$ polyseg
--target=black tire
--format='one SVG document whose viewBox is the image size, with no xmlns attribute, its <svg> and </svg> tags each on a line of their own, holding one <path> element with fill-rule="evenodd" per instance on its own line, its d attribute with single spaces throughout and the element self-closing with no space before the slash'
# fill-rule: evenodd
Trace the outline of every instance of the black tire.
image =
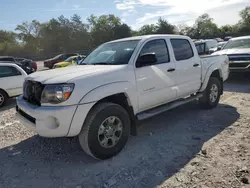
<svg viewBox="0 0 250 188">
<path fill-rule="evenodd" d="M 8 98 L 8 96 L 4 91 L 0 89 L 0 107 L 3 107 L 5 105 Z"/>
<path fill-rule="evenodd" d="M 112 103 L 100 103 L 93 107 L 87 116 L 84 123 L 81 131 L 78 136 L 80 145 L 85 152 L 89 155 L 97 159 L 104 160 L 112 157 L 118 154 L 125 146 L 130 134 L 130 124 L 131 124 L 129 116 L 127 112 L 124 108 L 119 105 Z M 100 142 L 99 131 L 98 133 L 100 127 L 103 123 L 108 117 L 117 117 L 122 124 L 122 131 L 120 134 L 120 138 L 117 142 L 113 147 L 107 148 L 103 147 Z M 105 134 L 105 138 L 107 138 Z M 106 131 L 106 126 L 105 129 Z"/>
<path fill-rule="evenodd" d="M 208 83 L 207 87 L 203 93 L 203 97 L 200 98 L 199 101 L 200 106 L 205 109 L 210 109 L 215 108 L 218 104 L 220 99 L 222 87 L 221 83 L 219 79 L 215 77 L 211 77 Z M 212 93 L 211 89 L 215 84 L 218 89 L 218 93 L 215 101 L 215 98 L 212 100 L 210 96 L 211 92 Z"/>
</svg>

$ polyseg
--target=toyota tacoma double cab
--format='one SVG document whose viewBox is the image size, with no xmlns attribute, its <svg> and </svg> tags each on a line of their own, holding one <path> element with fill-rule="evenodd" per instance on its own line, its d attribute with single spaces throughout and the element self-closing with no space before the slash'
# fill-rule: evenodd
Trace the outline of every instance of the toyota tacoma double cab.
<svg viewBox="0 0 250 188">
<path fill-rule="evenodd" d="M 44 137 L 71 137 L 78 136 L 80 145 L 86 153 L 95 158 L 103 160 L 115 156 L 124 148 L 130 134 L 136 135 L 136 121 L 148 118 L 193 100 L 198 100 L 201 106 L 208 109 L 216 107 L 223 92 L 223 83 L 228 77 L 229 72 L 228 65 L 229 61 L 226 55 L 207 56 L 199 57 L 195 45 L 189 37 L 174 35 L 148 35 L 122 39 L 105 43 L 99 46 L 82 61 L 81 65 L 39 72 L 27 76 L 23 89 L 23 94 L 17 100 L 17 114 L 23 124 Z M 99 54 L 105 54 L 102 59 Z"/>
</svg>

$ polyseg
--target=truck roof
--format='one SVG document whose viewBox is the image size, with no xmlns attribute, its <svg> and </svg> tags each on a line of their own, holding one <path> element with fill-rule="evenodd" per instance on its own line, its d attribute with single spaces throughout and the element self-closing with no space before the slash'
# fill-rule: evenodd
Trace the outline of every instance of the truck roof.
<svg viewBox="0 0 250 188">
<path fill-rule="evenodd" d="M 191 39 L 188 36 L 178 35 L 162 34 L 156 34 L 152 35 L 147 35 L 139 36 L 124 38 L 108 42 L 106 43 L 119 42 L 123 41 L 136 40 L 144 40 L 150 38 L 165 37 L 175 37 L 185 39 Z"/>
<path fill-rule="evenodd" d="M 236 37 L 229 40 L 235 40 L 246 39 L 250 39 L 250 36 L 244 36 L 240 37 Z"/>
</svg>

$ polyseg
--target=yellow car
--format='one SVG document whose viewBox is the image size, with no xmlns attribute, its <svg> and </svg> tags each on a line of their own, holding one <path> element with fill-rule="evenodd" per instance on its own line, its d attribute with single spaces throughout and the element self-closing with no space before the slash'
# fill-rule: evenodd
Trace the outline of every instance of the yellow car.
<svg viewBox="0 0 250 188">
<path fill-rule="evenodd" d="M 68 58 L 64 61 L 62 62 L 60 62 L 55 64 L 53 68 L 59 68 L 66 67 L 70 65 L 77 65 L 77 61 L 78 62 L 84 58 L 86 57 L 84 56 L 72 56 Z"/>
</svg>

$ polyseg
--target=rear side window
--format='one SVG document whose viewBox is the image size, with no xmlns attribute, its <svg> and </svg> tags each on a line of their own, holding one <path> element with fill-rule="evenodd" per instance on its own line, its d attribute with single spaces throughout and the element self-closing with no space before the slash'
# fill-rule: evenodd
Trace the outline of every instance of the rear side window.
<svg viewBox="0 0 250 188">
<path fill-rule="evenodd" d="M 156 39 L 158 40 L 153 40 L 146 43 L 142 49 L 140 55 L 140 56 L 147 53 L 153 53 L 155 54 L 157 59 L 157 63 L 156 64 L 166 63 L 170 61 L 169 56 L 168 48 L 167 47 L 166 43 L 164 39 Z"/>
<path fill-rule="evenodd" d="M 186 60 L 192 58 L 194 55 L 192 48 L 188 40 L 184 39 L 171 39 L 171 43 L 174 51 L 175 58 L 177 61 Z"/>
<path fill-rule="evenodd" d="M 10 66 L 0 66 L 0 78 L 7 77 L 15 76 L 20 75 L 21 75 L 21 72 L 14 67 Z"/>
</svg>

